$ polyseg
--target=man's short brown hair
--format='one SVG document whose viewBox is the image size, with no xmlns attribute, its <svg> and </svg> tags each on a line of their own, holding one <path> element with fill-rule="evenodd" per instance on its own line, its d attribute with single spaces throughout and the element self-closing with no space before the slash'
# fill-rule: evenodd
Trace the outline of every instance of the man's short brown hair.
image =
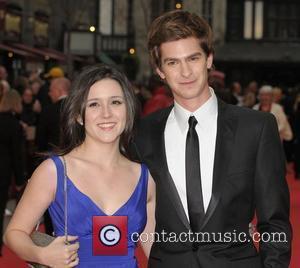
<svg viewBox="0 0 300 268">
<path fill-rule="evenodd" d="M 201 48 L 203 49 L 207 56 L 213 52 L 212 37 L 212 31 L 210 27 L 206 21 L 197 15 L 186 11 L 180 10 L 176 10 L 165 13 L 157 18 L 153 21 L 148 32 L 148 48 L 150 60 L 151 65 L 154 69 L 161 66 L 161 62 L 160 45 L 165 42 L 174 41 L 190 37 L 194 37 L 199 39 Z"/>
</svg>

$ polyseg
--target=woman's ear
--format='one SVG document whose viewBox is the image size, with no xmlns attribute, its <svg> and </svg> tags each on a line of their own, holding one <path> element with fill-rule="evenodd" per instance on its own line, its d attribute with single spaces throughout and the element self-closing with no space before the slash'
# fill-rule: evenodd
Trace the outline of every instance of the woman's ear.
<svg viewBox="0 0 300 268">
<path fill-rule="evenodd" d="M 77 123 L 81 125 L 82 126 L 83 125 L 83 121 L 81 116 L 78 116 L 77 120 L 76 118 Z"/>
</svg>

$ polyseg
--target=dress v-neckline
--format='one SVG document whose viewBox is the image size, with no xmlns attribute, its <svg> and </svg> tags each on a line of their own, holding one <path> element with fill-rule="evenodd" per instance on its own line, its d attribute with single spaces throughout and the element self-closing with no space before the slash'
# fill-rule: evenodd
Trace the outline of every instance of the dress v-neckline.
<svg viewBox="0 0 300 268">
<path fill-rule="evenodd" d="M 130 195 L 128 199 L 113 213 L 112 214 L 108 214 L 90 197 L 79 189 L 74 183 L 68 176 L 66 176 L 68 181 L 70 182 L 74 189 L 78 192 L 90 202 L 95 208 L 101 212 L 101 214 L 104 214 L 104 216 L 116 216 L 130 201 L 133 197 L 137 191 L 142 180 L 143 174 L 143 168 L 141 163 L 141 167 L 140 176 L 136 185 L 133 191 Z"/>
</svg>

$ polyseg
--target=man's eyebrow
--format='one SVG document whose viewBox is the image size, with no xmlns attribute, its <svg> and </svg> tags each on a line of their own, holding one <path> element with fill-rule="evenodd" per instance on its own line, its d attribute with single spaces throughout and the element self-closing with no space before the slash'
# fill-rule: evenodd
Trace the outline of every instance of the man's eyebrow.
<svg viewBox="0 0 300 268">
<path fill-rule="evenodd" d="M 203 54 L 200 52 L 196 52 L 192 54 L 185 57 L 183 57 L 183 59 L 186 59 L 191 58 L 195 56 L 200 56 Z M 165 63 L 169 61 L 176 61 L 181 59 L 181 58 L 177 58 L 170 57 L 166 58 L 163 60 L 163 63 Z"/>
<path fill-rule="evenodd" d="M 189 58 L 197 56 L 201 56 L 203 54 L 201 52 L 197 52 L 192 54 L 191 55 L 186 57 L 187 58 Z"/>
<path fill-rule="evenodd" d="M 169 57 L 170 58 L 165 58 L 163 61 L 163 63 L 165 63 L 169 61 L 175 61 L 179 60 L 179 58 L 175 58 Z"/>
</svg>

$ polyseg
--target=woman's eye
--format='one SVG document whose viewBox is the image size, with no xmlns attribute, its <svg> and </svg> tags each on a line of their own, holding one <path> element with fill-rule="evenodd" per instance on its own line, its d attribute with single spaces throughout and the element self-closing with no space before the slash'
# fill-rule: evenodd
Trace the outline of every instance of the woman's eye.
<svg viewBox="0 0 300 268">
<path fill-rule="evenodd" d="M 89 104 L 88 107 L 97 107 L 100 105 L 96 102 L 93 102 Z"/>
<path fill-rule="evenodd" d="M 123 103 L 121 100 L 114 100 L 113 99 L 112 104 L 117 105 L 119 105 Z"/>
</svg>

